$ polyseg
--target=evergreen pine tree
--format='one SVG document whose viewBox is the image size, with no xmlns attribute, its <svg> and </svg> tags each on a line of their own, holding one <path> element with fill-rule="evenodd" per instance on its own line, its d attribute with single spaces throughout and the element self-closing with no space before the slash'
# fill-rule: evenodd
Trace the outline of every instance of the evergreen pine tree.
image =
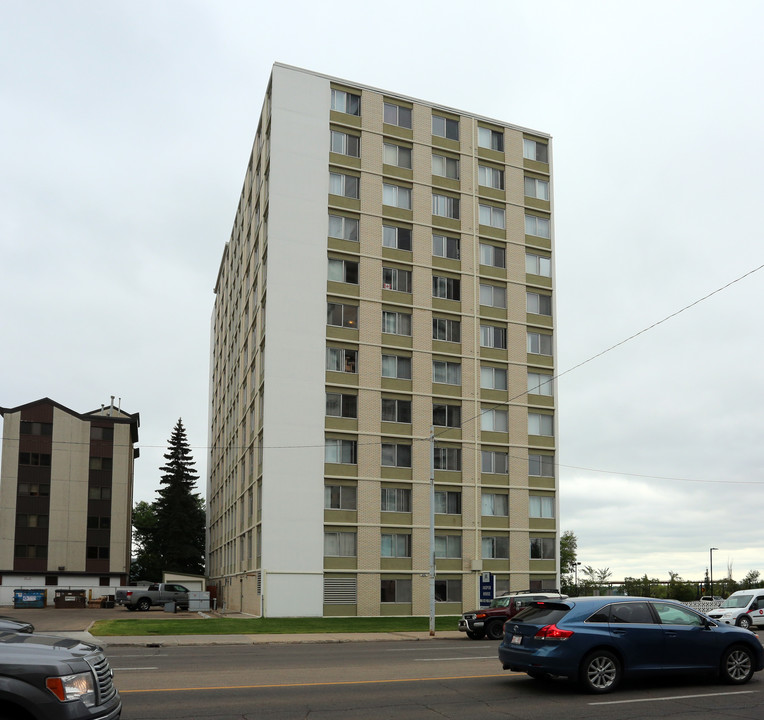
<svg viewBox="0 0 764 720">
<path fill-rule="evenodd" d="M 205 567 L 205 511 L 203 497 L 195 492 L 198 478 L 183 424 L 179 418 L 170 438 L 167 452 L 164 456 L 166 464 L 159 469 L 163 473 L 157 500 L 153 504 L 156 521 L 153 534 L 154 546 L 161 556 L 162 570 L 167 571 L 202 575 Z"/>
</svg>

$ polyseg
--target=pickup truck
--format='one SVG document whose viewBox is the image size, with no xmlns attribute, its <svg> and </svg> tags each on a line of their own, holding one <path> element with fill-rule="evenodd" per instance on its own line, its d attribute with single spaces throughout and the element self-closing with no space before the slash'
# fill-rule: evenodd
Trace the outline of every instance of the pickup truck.
<svg viewBox="0 0 764 720">
<path fill-rule="evenodd" d="M 33 633 L 0 632 L 0 718 L 31 720 L 119 720 L 122 707 L 121 700 L 112 680 L 113 672 L 106 657 L 99 646 L 72 639 Z"/>
<path fill-rule="evenodd" d="M 189 591 L 185 586 L 174 584 L 157 583 L 146 586 L 137 587 L 121 587 L 116 589 L 115 596 L 116 605 L 124 605 L 128 611 L 147 611 L 153 606 L 163 606 L 167 603 L 175 603 L 178 608 L 188 609 L 189 603 Z"/>
</svg>

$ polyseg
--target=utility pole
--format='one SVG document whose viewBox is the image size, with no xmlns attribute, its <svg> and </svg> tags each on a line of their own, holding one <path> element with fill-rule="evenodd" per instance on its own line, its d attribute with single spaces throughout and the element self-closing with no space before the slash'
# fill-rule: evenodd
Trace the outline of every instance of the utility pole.
<svg viewBox="0 0 764 720">
<path fill-rule="evenodd" d="M 435 472 L 435 443 L 434 426 L 431 426 L 430 443 L 430 549 L 429 588 L 430 600 L 429 636 L 434 638 L 435 632 L 435 580 L 436 572 L 435 549 L 435 492 L 434 488 Z"/>
</svg>

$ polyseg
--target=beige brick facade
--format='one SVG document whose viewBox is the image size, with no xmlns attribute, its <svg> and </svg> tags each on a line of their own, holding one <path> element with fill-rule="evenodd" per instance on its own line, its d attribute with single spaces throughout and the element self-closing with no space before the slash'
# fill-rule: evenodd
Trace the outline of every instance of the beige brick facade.
<svg viewBox="0 0 764 720">
<path fill-rule="evenodd" d="M 540 435 L 529 435 L 529 410 L 554 417 L 554 397 L 527 395 L 528 368 L 554 372 L 554 316 L 527 315 L 526 292 L 540 288 L 552 297 L 551 164 L 529 160 L 524 138 L 550 147 L 548 135 L 346 82 L 282 66 L 282 72 L 303 73 L 322 83 L 338 102 L 326 118 L 326 171 L 360 178 L 358 198 L 318 197 L 319 189 L 300 190 L 313 203 L 325 203 L 327 212 L 357 223 L 357 237 L 329 237 L 326 248 L 332 258 L 358 263 L 357 283 L 328 282 L 326 297 L 303 297 L 302 303 L 341 303 L 357 309 L 357 325 L 326 327 L 326 393 L 356 395 L 355 417 L 311 416 L 305 422 L 320 422 L 328 438 L 349 453 L 338 463 L 327 453 L 322 482 L 328 488 L 347 488 L 346 495 L 321 507 L 327 534 L 354 534 L 356 547 L 327 544 L 324 568 L 324 614 L 427 614 L 429 607 L 430 527 L 430 439 L 434 404 L 461 410 L 452 427 L 436 426 L 436 490 L 450 512 L 436 515 L 436 538 L 438 613 L 459 613 L 476 605 L 480 571 L 491 570 L 499 590 L 556 587 L 558 579 L 557 553 L 531 560 L 530 537 L 558 539 L 557 521 L 531 531 L 529 493 L 556 494 L 555 422 Z M 238 436 L 256 457 L 263 453 L 249 407 L 257 407 L 261 379 L 269 387 L 268 367 L 262 374 L 261 341 L 264 326 L 265 260 L 278 238 L 269 236 L 262 212 L 257 220 L 253 209 L 267 207 L 267 171 L 282 160 L 270 148 L 268 129 L 280 122 L 268 93 L 231 238 L 221 264 L 213 322 L 212 445 L 224 449 Z M 236 466 L 242 462 L 223 449 L 213 452 L 210 477 L 210 569 L 221 586 L 239 570 L 254 573 L 275 571 L 259 565 L 259 551 L 242 564 L 236 538 L 257 531 L 257 519 L 280 511 L 258 506 L 251 524 L 233 522 L 247 489 L 270 482 L 253 460 L 241 473 Z M 360 158 L 329 152 L 329 129 L 360 137 Z M 383 205 L 384 184 L 411 190 L 411 208 Z M 384 144 L 411 150 L 411 168 L 385 165 Z M 433 154 L 459 161 L 458 178 L 433 175 Z M 458 255 L 445 257 L 433 254 L 433 234 L 458 241 Z M 547 238 L 525 235 L 527 209 L 550 227 Z M 484 517 L 483 492 L 507 497 L 507 509 Z M 460 382 L 434 382 L 433 359 L 460 373 Z M 383 268 L 406 274 L 410 288 L 383 288 Z M 394 400 L 410 410 L 410 420 L 383 421 L 383 414 Z M 551 272 L 542 276 L 526 273 L 526 252 L 541 257 Z M 459 288 L 458 297 L 433 297 L 434 275 Z M 526 175 L 546 183 L 546 199 L 526 197 Z M 496 557 L 483 557 L 483 531 L 500 538 Z M 494 130 L 499 149 L 480 146 L 480 128 Z M 383 225 L 398 228 L 397 247 L 383 245 Z M 448 135 L 458 133 L 459 141 L 439 135 L 432 117 L 447 119 Z M 443 207 L 458 208 L 458 217 L 434 215 L 434 194 Z M 506 301 L 481 305 L 481 284 Z M 529 332 L 545 334 L 543 350 L 531 352 Z M 494 453 L 495 472 L 482 472 L 482 451 Z M 398 106 L 400 125 L 385 122 L 386 104 Z M 481 411 L 495 411 L 493 428 L 481 429 Z M 236 388 L 243 375 L 253 379 L 246 394 Z M 397 466 L 383 465 L 383 454 L 393 452 Z M 479 183 L 490 168 L 493 188 Z M 250 313 L 246 331 L 239 321 L 243 312 Z M 492 225 L 481 224 L 482 212 L 490 214 Z M 411 127 L 405 127 L 405 110 L 411 110 Z M 283 440 L 300 447 L 299 435 Z M 396 328 L 383 328 L 383 313 Z M 434 337 L 459 330 L 460 336 Z M 492 368 L 489 379 L 480 367 Z"/>
</svg>

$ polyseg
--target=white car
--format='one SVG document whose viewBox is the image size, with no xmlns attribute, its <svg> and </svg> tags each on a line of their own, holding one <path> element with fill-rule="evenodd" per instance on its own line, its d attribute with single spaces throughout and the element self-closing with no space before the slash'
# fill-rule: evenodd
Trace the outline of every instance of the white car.
<svg viewBox="0 0 764 720">
<path fill-rule="evenodd" d="M 736 625 L 747 630 L 753 626 L 764 626 L 764 588 L 757 588 L 748 590 L 743 590 L 733 593 L 718 607 L 708 612 L 707 616 L 722 624 Z"/>
</svg>

